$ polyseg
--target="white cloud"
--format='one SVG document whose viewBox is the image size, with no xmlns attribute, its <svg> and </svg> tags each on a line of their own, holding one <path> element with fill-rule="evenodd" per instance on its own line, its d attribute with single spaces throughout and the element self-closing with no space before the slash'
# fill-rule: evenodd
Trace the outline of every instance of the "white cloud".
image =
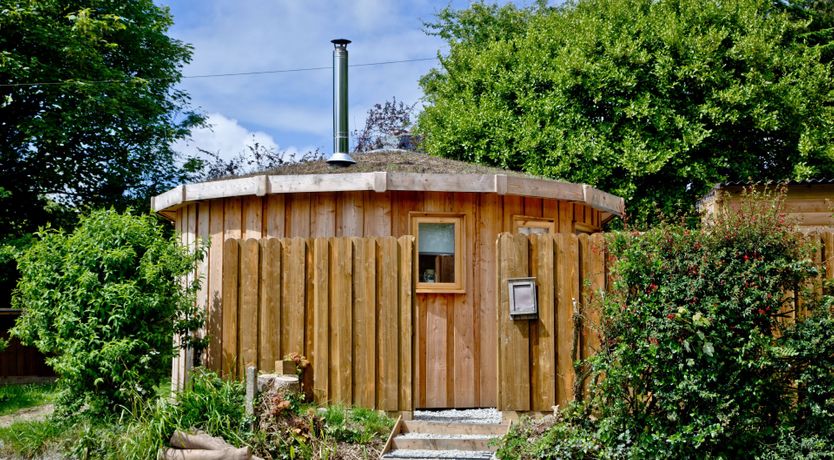
<svg viewBox="0 0 834 460">
<path fill-rule="evenodd" d="M 278 146 L 272 136 L 262 131 L 251 131 L 239 124 L 237 120 L 225 116 L 219 113 L 212 113 L 207 116 L 208 126 L 193 130 L 190 139 L 179 141 L 173 145 L 173 149 L 184 156 L 196 156 L 206 158 L 205 154 L 201 153 L 200 149 L 216 153 L 222 158 L 228 160 L 248 150 L 246 146 L 251 146 L 257 143 L 265 148 L 277 150 Z"/>
</svg>

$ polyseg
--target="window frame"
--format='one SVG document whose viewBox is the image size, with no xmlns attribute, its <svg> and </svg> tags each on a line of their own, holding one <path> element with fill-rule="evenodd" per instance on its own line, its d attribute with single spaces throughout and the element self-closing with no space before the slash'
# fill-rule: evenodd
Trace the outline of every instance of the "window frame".
<svg viewBox="0 0 834 460">
<path fill-rule="evenodd" d="M 543 228 L 547 230 L 547 234 L 557 235 L 555 219 L 543 217 L 536 217 L 521 215 L 513 215 L 513 230 L 515 234 L 523 234 L 519 231 L 521 227 L 536 228 Z"/>
<path fill-rule="evenodd" d="M 466 255 L 465 254 L 466 242 L 464 230 L 466 214 L 459 213 L 409 212 L 411 231 L 415 239 L 414 271 L 416 279 L 416 293 L 438 293 L 461 294 L 466 292 L 465 275 L 464 271 Z M 454 224 L 455 243 L 454 264 L 454 276 L 455 282 L 449 283 L 436 283 L 421 282 L 419 268 L 420 249 L 419 244 L 419 227 L 420 223 Z"/>
</svg>

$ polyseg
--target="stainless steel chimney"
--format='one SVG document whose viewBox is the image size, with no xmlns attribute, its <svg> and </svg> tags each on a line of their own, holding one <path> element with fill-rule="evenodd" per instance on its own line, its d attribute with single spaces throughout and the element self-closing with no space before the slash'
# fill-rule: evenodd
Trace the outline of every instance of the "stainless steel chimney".
<svg viewBox="0 0 834 460">
<path fill-rule="evenodd" d="M 327 161 L 330 165 L 347 166 L 356 163 L 349 154 L 348 107 L 348 58 L 347 45 L 352 41 L 345 39 L 335 39 L 331 41 L 334 45 L 333 58 L 333 126 L 334 144 L 333 153 Z"/>
</svg>

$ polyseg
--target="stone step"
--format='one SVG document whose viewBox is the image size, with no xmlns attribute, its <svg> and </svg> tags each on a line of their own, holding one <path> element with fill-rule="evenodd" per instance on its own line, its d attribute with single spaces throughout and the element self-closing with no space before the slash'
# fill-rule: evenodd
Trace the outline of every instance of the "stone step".
<svg viewBox="0 0 834 460">
<path fill-rule="evenodd" d="M 407 450 L 443 450 L 448 451 L 452 450 L 465 451 L 490 451 L 495 449 L 490 446 L 490 442 L 495 437 L 461 437 L 465 435 L 462 435 L 440 437 L 436 436 L 430 437 L 416 437 L 398 436 L 393 439 L 392 444 L 392 450 L 404 449 Z"/>
<path fill-rule="evenodd" d="M 434 422 L 415 420 L 403 421 L 401 431 L 404 433 L 422 433 L 453 434 L 483 435 L 502 436 L 507 432 L 508 427 L 508 423 L 492 424 L 459 423 L 439 422 Z"/>
<path fill-rule="evenodd" d="M 405 450 L 401 449 L 387 453 L 381 458 L 386 459 L 431 460 L 488 460 L 493 458 L 493 453 L 489 451 L 471 451 L 449 450 Z"/>
</svg>

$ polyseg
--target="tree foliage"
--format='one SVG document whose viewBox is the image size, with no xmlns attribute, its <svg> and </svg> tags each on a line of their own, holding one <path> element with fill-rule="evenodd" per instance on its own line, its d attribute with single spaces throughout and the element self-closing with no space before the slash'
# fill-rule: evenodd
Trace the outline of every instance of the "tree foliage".
<svg viewBox="0 0 834 460">
<path fill-rule="evenodd" d="M 174 87 L 180 79 L 182 65 L 190 60 L 191 47 L 165 35 L 173 21 L 167 8 L 156 6 L 152 0 L 44 0 L 34 1 L 0 0 L 0 191 L 0 225 L 10 233 L 23 234 L 51 220 L 50 201 L 71 207 L 147 205 L 146 197 L 162 191 L 181 178 L 170 143 L 184 136 L 202 118 L 187 110 L 188 95 Z"/>
<path fill-rule="evenodd" d="M 669 214 L 692 210 L 694 202 L 715 183 L 723 180 L 804 178 L 834 173 L 834 112 L 831 67 L 821 61 L 821 48 L 808 43 L 809 23 L 764 0 L 582 0 L 554 8 L 542 4 L 526 9 L 477 3 L 462 11 L 443 10 L 427 29 L 450 43 L 449 55 L 441 57 L 442 69 L 430 71 L 421 81 L 428 104 L 418 119 L 418 130 L 428 153 L 519 170 L 570 181 L 587 183 L 626 198 L 628 209 L 638 223 L 653 221 L 657 209 Z"/>
<path fill-rule="evenodd" d="M 151 396 L 154 386 L 167 374 L 174 349 L 172 342 L 175 332 L 182 334 L 199 326 L 200 320 L 195 304 L 195 294 L 199 280 L 184 285 L 181 277 L 191 272 L 202 251 L 191 253 L 173 238 L 166 237 L 163 225 L 150 215 L 138 216 L 110 211 L 95 211 L 83 218 L 73 232 L 46 230 L 38 233 L 36 242 L 18 258 L 21 275 L 13 301 L 24 312 L 11 332 L 26 344 L 34 345 L 47 356 L 47 362 L 57 373 L 62 394 L 59 403 L 64 413 L 72 413 L 86 404 L 93 413 L 112 411 L 131 402 L 133 398 Z"/>
</svg>

